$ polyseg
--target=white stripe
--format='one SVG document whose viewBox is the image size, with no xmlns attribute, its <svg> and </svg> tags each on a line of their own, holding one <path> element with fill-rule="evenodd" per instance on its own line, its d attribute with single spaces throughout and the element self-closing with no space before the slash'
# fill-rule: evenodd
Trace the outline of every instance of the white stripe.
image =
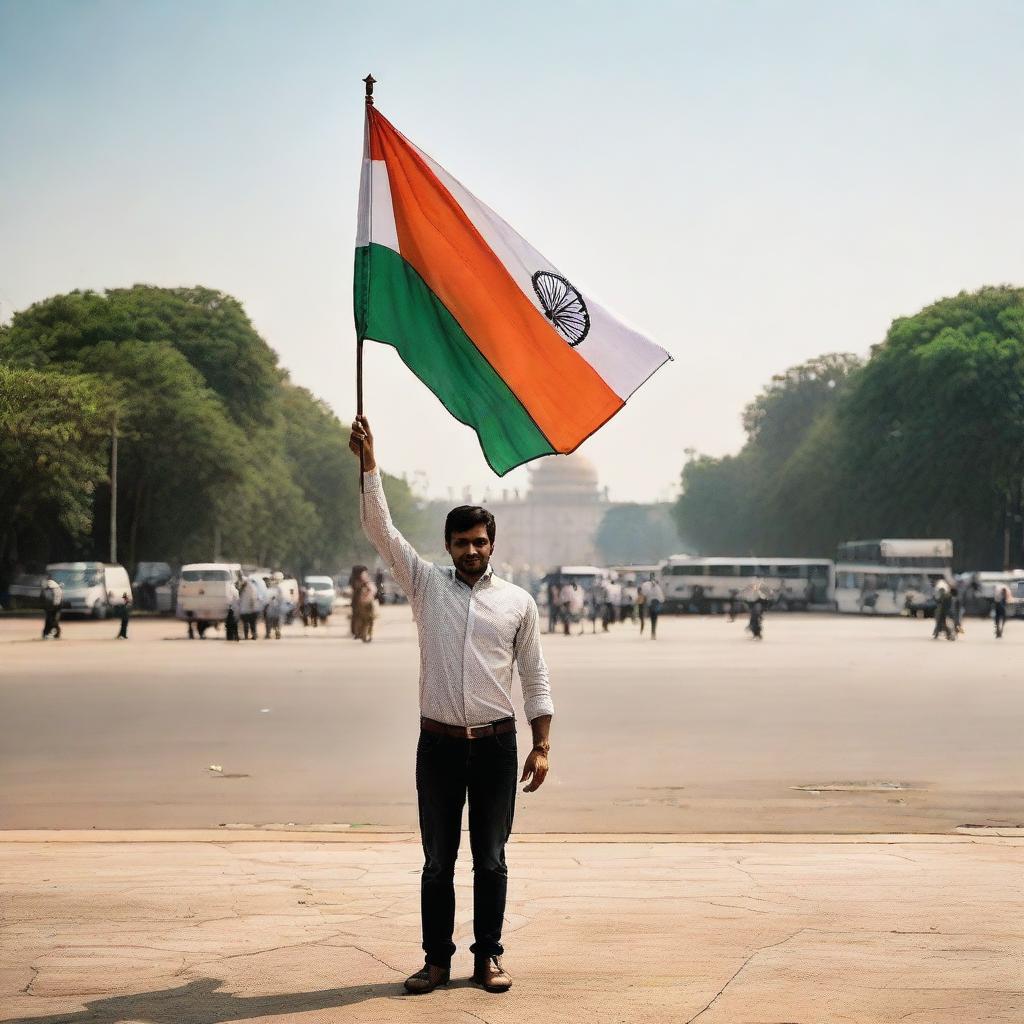
<svg viewBox="0 0 1024 1024">
<path fill-rule="evenodd" d="M 554 273 L 568 280 L 581 293 L 590 318 L 590 328 L 584 340 L 575 347 L 575 351 L 586 360 L 616 394 L 625 401 L 653 373 L 671 357 L 668 352 L 643 335 L 619 321 L 584 292 L 575 281 L 563 274 L 533 248 L 498 215 L 474 196 L 426 154 L 415 149 L 456 200 L 523 292 L 543 316 L 544 311 L 533 285 L 533 274 L 539 270 Z M 374 235 L 378 231 L 374 221 Z"/>
<path fill-rule="evenodd" d="M 359 207 L 356 243 L 357 248 L 368 245 L 371 241 L 400 252 L 387 167 L 383 161 L 371 161 L 364 155 L 360 180 Z M 372 218 L 371 213 L 371 190 L 372 194 Z"/>
</svg>

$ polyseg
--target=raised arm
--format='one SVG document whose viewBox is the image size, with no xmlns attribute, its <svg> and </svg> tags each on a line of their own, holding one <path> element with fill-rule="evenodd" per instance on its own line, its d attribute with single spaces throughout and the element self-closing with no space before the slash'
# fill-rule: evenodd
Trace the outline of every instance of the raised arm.
<svg viewBox="0 0 1024 1024">
<path fill-rule="evenodd" d="M 365 417 L 358 415 L 352 425 L 349 447 L 357 456 L 362 448 L 363 463 L 363 478 L 360 499 L 360 513 L 363 530 L 410 600 L 417 594 L 431 564 L 421 558 L 392 523 L 375 457 L 372 432 Z"/>
</svg>

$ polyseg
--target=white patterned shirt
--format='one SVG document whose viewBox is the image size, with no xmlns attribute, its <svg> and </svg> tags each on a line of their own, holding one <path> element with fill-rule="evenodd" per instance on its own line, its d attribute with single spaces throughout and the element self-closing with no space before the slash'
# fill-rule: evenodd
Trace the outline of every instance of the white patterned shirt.
<svg viewBox="0 0 1024 1024">
<path fill-rule="evenodd" d="M 527 720 L 553 714 L 548 672 L 540 647 L 538 615 L 535 601 L 525 590 L 495 576 L 491 567 L 472 588 L 460 579 L 453 566 L 441 567 L 422 559 L 392 523 L 378 471 L 364 473 L 361 514 L 363 529 L 409 599 L 418 630 L 420 657 L 420 711 L 423 716 L 451 725 L 473 726 L 515 716 L 511 695 L 513 663 L 518 667 Z"/>
</svg>

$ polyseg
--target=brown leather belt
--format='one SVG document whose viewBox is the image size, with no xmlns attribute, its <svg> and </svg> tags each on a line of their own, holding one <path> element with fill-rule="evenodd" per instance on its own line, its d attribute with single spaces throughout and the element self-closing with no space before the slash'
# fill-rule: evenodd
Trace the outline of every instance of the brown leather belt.
<svg viewBox="0 0 1024 1024">
<path fill-rule="evenodd" d="M 474 739 L 513 732 L 517 729 L 514 718 L 508 718 L 486 724 L 466 727 L 446 724 L 421 716 L 421 729 L 425 731 L 462 739 Z"/>
</svg>

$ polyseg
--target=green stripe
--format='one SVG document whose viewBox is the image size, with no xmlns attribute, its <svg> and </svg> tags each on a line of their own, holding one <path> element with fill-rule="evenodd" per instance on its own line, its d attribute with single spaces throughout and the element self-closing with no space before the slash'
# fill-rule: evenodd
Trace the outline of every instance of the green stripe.
<svg viewBox="0 0 1024 1024">
<path fill-rule="evenodd" d="M 455 418 L 476 430 L 487 463 L 499 475 L 540 456 L 554 454 L 554 450 L 517 398 L 479 351 L 459 324 L 402 256 L 388 247 L 373 244 L 356 249 L 354 290 L 357 331 L 361 337 L 392 345 L 412 372 L 423 381 Z"/>
</svg>

